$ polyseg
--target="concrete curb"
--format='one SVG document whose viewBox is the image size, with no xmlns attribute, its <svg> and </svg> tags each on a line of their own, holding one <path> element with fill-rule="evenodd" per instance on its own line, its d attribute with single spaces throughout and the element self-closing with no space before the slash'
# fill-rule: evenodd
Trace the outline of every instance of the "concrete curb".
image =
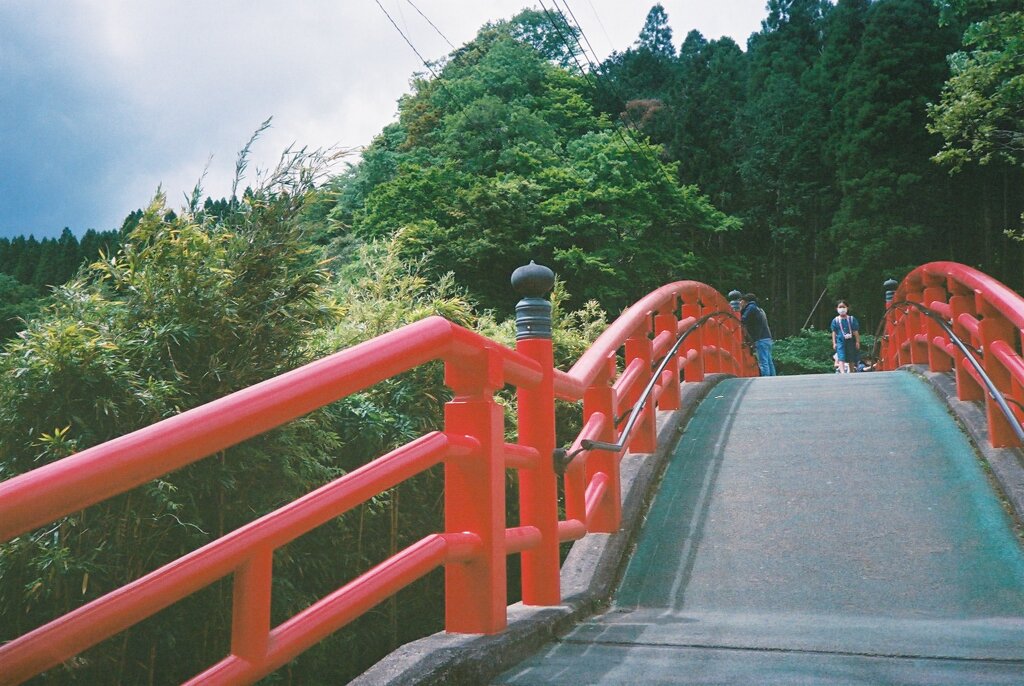
<svg viewBox="0 0 1024 686">
<path fill-rule="evenodd" d="M 992 448 L 988 438 L 988 427 L 984 405 L 980 402 L 962 401 L 957 398 L 956 383 L 953 374 L 931 372 L 926 365 L 909 365 L 902 368 L 926 380 L 941 399 L 945 402 L 968 436 L 980 456 L 990 469 L 996 486 L 1011 511 L 1018 529 L 1024 526 L 1024 456 L 1018 448 Z"/>
<path fill-rule="evenodd" d="M 591 534 L 575 542 L 561 568 L 562 605 L 550 607 L 535 607 L 516 603 L 508 608 L 508 628 L 498 635 L 465 635 L 440 632 L 400 647 L 350 683 L 354 686 L 393 686 L 474 685 L 484 683 L 532 654 L 548 641 L 567 632 L 579 621 L 606 607 L 613 593 L 660 477 L 683 429 L 701 400 L 728 375 L 714 374 L 699 383 L 683 383 L 681 410 L 660 413 L 658 417 L 658 451 L 651 454 L 626 454 L 619 465 L 623 498 L 621 527 L 615 534 Z"/>
</svg>

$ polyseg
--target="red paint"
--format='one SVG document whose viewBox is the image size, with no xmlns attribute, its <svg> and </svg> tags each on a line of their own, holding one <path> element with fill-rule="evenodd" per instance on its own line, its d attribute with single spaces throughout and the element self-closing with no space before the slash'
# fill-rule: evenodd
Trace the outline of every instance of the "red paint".
<svg viewBox="0 0 1024 686">
<path fill-rule="evenodd" d="M 730 309 L 723 295 L 697 282 L 679 282 L 657 289 L 624 312 L 568 372 L 553 369 L 550 340 L 524 340 L 514 351 L 438 317 L 431 317 L 208 404 L 0 483 L 0 540 L 8 540 L 187 465 L 422 364 L 441 359 L 454 397 L 446 406 L 444 430 L 428 434 L 143 577 L 0 647 L 0 684 L 16 684 L 50 668 L 227 575 L 234 578 L 231 654 L 189 683 L 241 684 L 256 681 L 440 565 L 446 572 L 446 621 L 449 632 L 496 633 L 506 627 L 506 555 L 522 554 L 525 603 L 551 606 L 560 602 L 558 544 L 597 531 L 616 532 L 621 515 L 618 453 L 582 451 L 565 469 L 566 518 L 558 520 L 558 479 L 553 466 L 555 398 L 583 402 L 585 426 L 574 446 L 585 438 L 615 443 L 618 437 L 614 419 L 630 412 L 625 396 L 635 399 L 651 377 L 652 367 L 676 334 L 689 328 L 700 314 Z M 438 463 L 445 466 L 446 530 L 423 538 L 278 626 L 271 627 L 270 600 L 274 550 Z M 677 409 L 679 368 L 690 382 L 702 379 L 706 367 L 756 377 L 757 365 L 744 343 L 737 318 L 728 315 L 709 320 L 687 342 L 663 372 L 631 439 L 635 451 L 655 448 L 655 409 Z M 506 383 L 519 392 L 519 443 L 505 444 L 502 409 L 492 397 Z M 521 523 L 506 523 L 505 476 L 508 468 L 519 470 Z M 619 353 L 626 356 L 631 372 L 620 378 L 615 362 Z"/>
<path fill-rule="evenodd" d="M 921 303 L 946 319 L 956 335 L 971 348 L 981 351 L 982 366 L 999 391 L 1008 399 L 1018 421 L 1024 418 L 1019 405 L 1024 401 L 1024 364 L 1019 353 L 1024 322 L 1024 299 L 999 281 L 966 265 L 952 262 L 933 262 L 918 267 L 905 277 L 895 292 L 894 302 L 909 301 Z M 926 364 L 934 372 L 954 371 L 959 400 L 984 400 L 990 434 L 989 439 L 993 447 L 1018 446 L 1019 442 L 1008 420 L 980 382 L 980 377 L 959 349 L 951 347 L 939 324 L 914 308 L 896 308 L 887 315 L 880 359 L 884 369 L 894 369 L 906 364 Z"/>
</svg>

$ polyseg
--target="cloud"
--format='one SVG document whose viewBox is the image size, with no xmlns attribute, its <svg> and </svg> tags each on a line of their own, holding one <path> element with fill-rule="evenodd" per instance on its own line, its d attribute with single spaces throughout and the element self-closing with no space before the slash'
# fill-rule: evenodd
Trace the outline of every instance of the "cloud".
<svg viewBox="0 0 1024 686">
<path fill-rule="evenodd" d="M 173 205 L 195 184 L 209 161 L 206 191 L 217 198 L 229 192 L 237 152 L 263 120 L 273 115 L 273 126 L 253 148 L 252 167 L 271 168 L 287 145 L 316 147 L 364 145 L 395 116 L 397 100 L 409 90 L 410 76 L 425 69 L 373 0 L 305 0 L 299 4 L 273 1 L 125 0 L 6 0 L 0 4 L 0 234 L 57 235 L 65 225 L 76 231 L 117 228 L 127 213 L 146 204 L 161 183 Z M 613 49 L 625 49 L 635 40 L 650 5 L 618 0 L 572 2 L 572 9 L 602 57 Z M 457 46 L 471 39 L 483 23 L 515 15 L 529 0 L 417 0 L 416 6 Z M 756 31 L 763 0 L 664 1 L 678 43 L 691 25 L 714 37 L 719 30 L 698 23 L 710 20 Z M 402 30 L 428 60 L 442 57 L 451 48 L 407 0 L 380 0 Z"/>
</svg>

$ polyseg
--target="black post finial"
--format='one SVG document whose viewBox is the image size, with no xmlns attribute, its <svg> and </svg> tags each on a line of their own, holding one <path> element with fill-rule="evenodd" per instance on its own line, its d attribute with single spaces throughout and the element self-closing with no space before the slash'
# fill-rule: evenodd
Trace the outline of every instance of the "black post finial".
<svg viewBox="0 0 1024 686">
<path fill-rule="evenodd" d="M 883 287 L 885 288 L 885 301 L 887 305 L 894 300 L 895 291 L 899 284 L 894 279 L 890 278 L 883 283 Z"/>
<path fill-rule="evenodd" d="M 552 270 L 531 260 L 530 264 L 518 268 L 511 274 L 511 282 L 515 291 L 523 297 L 516 306 L 516 340 L 534 338 L 551 338 L 551 304 L 545 297 L 551 290 L 554 284 L 554 274 Z"/>
</svg>

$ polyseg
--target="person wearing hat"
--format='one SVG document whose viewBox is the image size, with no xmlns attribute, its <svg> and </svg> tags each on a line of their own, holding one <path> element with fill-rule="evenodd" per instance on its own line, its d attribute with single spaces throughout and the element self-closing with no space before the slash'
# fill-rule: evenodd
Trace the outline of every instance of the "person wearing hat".
<svg viewBox="0 0 1024 686">
<path fill-rule="evenodd" d="M 733 290 L 728 293 L 729 304 L 731 309 L 738 312 L 740 309 L 740 300 L 743 294 L 737 290 Z"/>
<path fill-rule="evenodd" d="M 765 313 L 757 304 L 756 296 L 752 293 L 747 293 L 740 298 L 741 320 L 746 331 L 754 345 L 761 376 L 775 376 L 776 372 L 772 356 L 773 341 Z"/>
</svg>

